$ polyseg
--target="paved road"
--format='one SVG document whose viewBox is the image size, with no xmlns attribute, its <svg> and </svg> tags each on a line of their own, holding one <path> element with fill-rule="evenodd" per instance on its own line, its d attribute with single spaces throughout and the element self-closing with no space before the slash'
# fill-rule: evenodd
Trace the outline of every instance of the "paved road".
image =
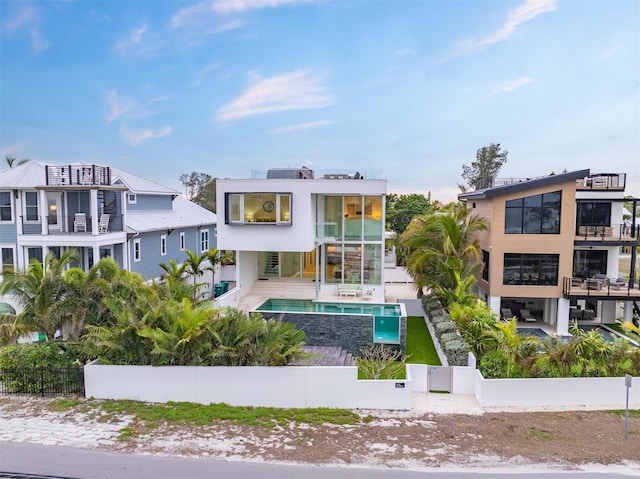
<svg viewBox="0 0 640 479">
<path fill-rule="evenodd" d="M 612 470 L 606 473 L 576 472 L 548 472 L 515 473 L 454 471 L 450 472 L 434 471 L 398 471 L 386 469 L 375 469 L 299 466 L 240 462 L 224 462 L 205 460 L 133 455 L 123 455 L 99 451 L 56 446 L 45 446 L 20 443 L 0 442 L 0 472 L 5 471 L 53 475 L 82 479 L 225 479 L 229 478 L 240 479 L 387 479 L 530 479 L 536 478 L 555 479 L 624 479 L 634 477 Z"/>
</svg>

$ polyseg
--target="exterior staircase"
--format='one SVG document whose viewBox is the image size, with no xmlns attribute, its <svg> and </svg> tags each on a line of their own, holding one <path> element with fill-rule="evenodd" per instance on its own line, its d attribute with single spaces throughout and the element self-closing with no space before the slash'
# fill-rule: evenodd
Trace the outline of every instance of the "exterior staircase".
<svg viewBox="0 0 640 479">
<path fill-rule="evenodd" d="M 295 365 L 320 366 L 356 366 L 356 359 L 348 352 L 343 350 L 339 347 L 317 346 L 304 346 L 302 349 L 306 352 L 315 355 L 308 361 L 303 361 L 299 363 Z"/>
</svg>

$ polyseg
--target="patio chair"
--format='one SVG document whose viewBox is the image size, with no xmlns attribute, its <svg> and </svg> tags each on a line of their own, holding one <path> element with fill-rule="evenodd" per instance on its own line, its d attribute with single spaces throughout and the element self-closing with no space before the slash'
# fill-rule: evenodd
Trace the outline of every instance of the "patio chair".
<svg viewBox="0 0 640 479">
<path fill-rule="evenodd" d="M 619 277 L 614 280 L 610 281 L 610 285 L 617 290 L 621 290 L 619 289 L 624 288 L 627 286 L 627 282 L 625 278 Z"/>
<path fill-rule="evenodd" d="M 74 219 L 74 232 L 86 232 L 86 214 L 84 213 L 76 213 Z"/>
<path fill-rule="evenodd" d="M 101 233 L 107 233 L 109 228 L 109 226 L 110 214 L 104 214 L 100 216 L 98 227 L 98 232 Z"/>
<path fill-rule="evenodd" d="M 536 318 L 532 316 L 532 315 L 529 310 L 525 309 L 521 309 L 520 312 L 522 319 L 526 322 L 536 322 Z"/>
<path fill-rule="evenodd" d="M 510 308 L 501 308 L 501 315 L 503 319 L 507 320 L 511 319 L 515 316 Z"/>
</svg>

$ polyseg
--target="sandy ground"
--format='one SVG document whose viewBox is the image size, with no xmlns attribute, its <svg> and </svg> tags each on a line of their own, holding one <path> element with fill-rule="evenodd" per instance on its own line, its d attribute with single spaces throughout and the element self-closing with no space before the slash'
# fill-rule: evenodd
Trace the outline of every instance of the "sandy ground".
<svg viewBox="0 0 640 479">
<path fill-rule="evenodd" d="M 624 418 L 619 414 L 583 411 L 461 414 L 423 414 L 410 411 L 358 411 L 363 420 L 355 425 L 342 426 L 326 424 L 316 425 L 297 423 L 267 427 L 242 425 L 229 421 L 219 421 L 201 426 L 177 423 L 146 424 L 133 417 L 106 413 L 96 406 L 100 402 L 84 400 L 72 409 L 57 411 L 53 399 L 12 397 L 0 399 L 0 441 L 8 441 L 58 445 L 132 453 L 219 459 L 410 469 L 417 470 L 432 468 L 446 469 L 475 468 L 482 470 L 506 469 L 528 471 L 532 469 L 614 471 L 640 476 L 640 417 L 630 418 L 628 437 L 624 439 Z"/>
</svg>

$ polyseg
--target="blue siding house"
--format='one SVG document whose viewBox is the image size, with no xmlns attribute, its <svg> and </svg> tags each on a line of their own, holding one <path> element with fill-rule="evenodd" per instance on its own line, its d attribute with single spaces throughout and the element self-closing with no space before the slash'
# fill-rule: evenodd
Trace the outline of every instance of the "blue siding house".
<svg viewBox="0 0 640 479">
<path fill-rule="evenodd" d="M 159 265 L 173 259 L 180 264 L 185 258 L 185 249 L 200 253 L 216 246 L 216 215 L 180 196 L 180 192 L 116 168 L 101 165 L 77 163 L 65 165 L 30 161 L 14 168 L 0 171 L 0 271 L 26 268 L 31 258 L 42 260 L 49 251 L 59 254 L 67 248 L 76 248 L 81 256 L 81 267 L 87 272 L 100 258 L 108 256 L 114 258 L 122 268 L 136 272 L 149 280 L 158 278 L 163 272 Z"/>
</svg>

